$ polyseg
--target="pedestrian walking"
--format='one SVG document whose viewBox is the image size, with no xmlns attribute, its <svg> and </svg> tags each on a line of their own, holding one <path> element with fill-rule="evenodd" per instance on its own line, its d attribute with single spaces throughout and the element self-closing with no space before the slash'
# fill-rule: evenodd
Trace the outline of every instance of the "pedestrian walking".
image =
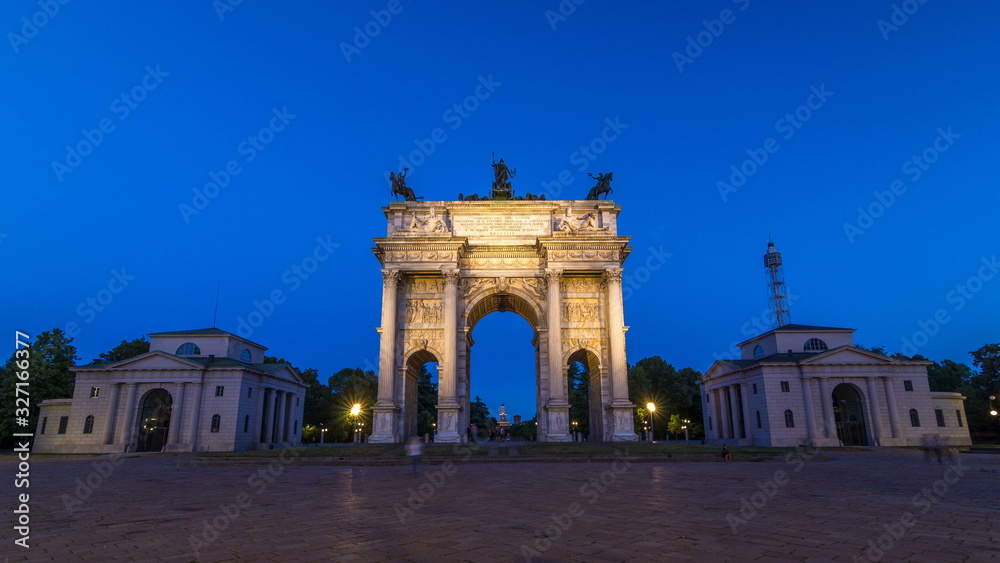
<svg viewBox="0 0 1000 563">
<path fill-rule="evenodd" d="M 722 447 L 722 454 L 721 454 L 725 462 L 731 462 L 732 460 L 730 451 L 727 444 L 724 443 Z"/>
<path fill-rule="evenodd" d="M 421 456 L 423 444 L 418 437 L 414 436 L 409 441 L 405 447 L 406 455 L 410 457 L 412 464 L 412 475 L 417 475 L 418 464 Z"/>
</svg>

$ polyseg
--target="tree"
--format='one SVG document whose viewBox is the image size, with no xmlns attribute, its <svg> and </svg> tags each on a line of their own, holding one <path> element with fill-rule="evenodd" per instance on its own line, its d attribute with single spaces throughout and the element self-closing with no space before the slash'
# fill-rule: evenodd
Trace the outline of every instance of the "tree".
<svg viewBox="0 0 1000 563">
<path fill-rule="evenodd" d="M 331 420 L 327 441 L 352 441 L 355 423 L 361 423 L 363 433 L 370 433 L 372 426 L 372 412 L 371 407 L 377 400 L 377 379 L 373 371 L 365 371 L 360 368 L 343 368 L 328 379 L 328 386 L 333 395 L 331 413 Z M 356 417 L 350 414 L 353 405 L 361 405 L 360 414 Z"/>
<path fill-rule="evenodd" d="M 998 427 L 997 418 L 989 415 L 990 396 L 1000 396 L 1000 343 L 982 345 L 979 349 L 969 352 L 973 359 L 973 365 L 980 371 L 972 373 L 967 385 L 960 390 L 968 398 L 966 402 L 966 411 L 970 432 L 987 432 L 991 434 L 996 434 Z M 1000 403 L 995 400 L 991 402 L 996 408 Z"/>
<path fill-rule="evenodd" d="M 109 351 L 100 354 L 99 357 L 91 361 L 89 365 L 109 364 L 117 362 L 146 353 L 150 351 L 150 342 L 143 336 L 130 341 L 122 340 L 121 343 Z"/>
<path fill-rule="evenodd" d="M 577 424 L 572 430 L 579 431 L 582 436 L 588 436 L 590 432 L 589 424 L 590 420 L 589 387 L 590 374 L 581 362 L 571 362 L 568 368 L 568 381 L 569 385 L 568 394 L 570 405 L 569 415 L 570 421 Z"/>
<path fill-rule="evenodd" d="M 484 403 L 478 395 L 477 395 L 474 402 L 470 403 L 470 423 L 478 426 L 476 427 L 484 427 L 485 424 L 490 415 L 488 406 Z"/>
<path fill-rule="evenodd" d="M 0 403 L 0 442 L 9 444 L 14 432 L 33 432 L 36 426 L 40 403 L 46 399 L 72 398 L 75 376 L 70 370 L 78 359 L 72 339 L 67 337 L 61 329 L 56 328 L 39 334 L 30 347 L 15 351 L 7 361 L 0 376 L 0 395 L 4 398 Z M 24 403 L 18 404 L 15 400 L 19 373 L 27 371 L 28 417 L 16 416 L 24 413 L 15 409 L 24 408 Z M 24 425 L 17 424 L 18 419 L 28 419 Z"/>
<path fill-rule="evenodd" d="M 683 428 L 684 424 L 680 415 L 678 414 L 671 414 L 667 427 L 668 434 L 676 435 L 683 434 Z"/>
<path fill-rule="evenodd" d="M 701 420 L 702 415 L 700 390 L 698 383 L 702 376 L 700 371 L 690 368 L 683 368 L 679 372 L 657 355 L 639 361 L 629 369 L 629 380 L 630 400 L 639 407 L 644 408 L 649 401 L 656 405 L 653 430 L 665 435 L 666 425 L 662 423 L 658 425 L 654 422 L 669 420 L 671 415 L 678 414 L 681 419 Z M 634 418 L 637 431 L 641 429 L 641 413 L 637 412 Z"/>
<path fill-rule="evenodd" d="M 438 400 L 438 386 L 432 381 L 432 377 L 425 364 L 421 366 L 417 381 L 417 430 L 418 436 L 423 436 L 426 434 L 434 435 L 437 412 L 436 408 Z"/>
<path fill-rule="evenodd" d="M 935 362 L 928 366 L 928 379 L 931 392 L 959 392 L 961 388 L 969 382 L 973 375 L 972 369 L 967 365 L 958 363 L 951 360 L 945 360 L 940 363 Z"/>
</svg>

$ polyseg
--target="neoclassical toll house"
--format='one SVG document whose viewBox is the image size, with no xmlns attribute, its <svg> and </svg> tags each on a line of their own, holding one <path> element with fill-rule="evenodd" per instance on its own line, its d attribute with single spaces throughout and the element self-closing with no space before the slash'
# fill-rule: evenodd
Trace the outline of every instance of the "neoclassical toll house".
<svg viewBox="0 0 1000 563">
<path fill-rule="evenodd" d="M 72 368 L 76 375 L 73 398 L 42 401 L 33 451 L 45 453 L 106 453 L 132 451 L 237 451 L 280 447 L 300 444 L 306 386 L 290 364 L 264 363 L 265 347 L 216 328 L 150 334 L 150 352 L 115 363 Z"/>
<path fill-rule="evenodd" d="M 704 421 L 708 442 L 737 445 L 788 446 L 811 444 L 818 446 L 920 446 L 925 435 L 937 435 L 949 445 L 971 444 L 961 393 L 930 392 L 927 371 L 928 361 L 899 360 L 854 347 L 853 329 L 787 324 L 740 343 L 741 359 L 715 361 L 701 380 Z"/>
<path fill-rule="evenodd" d="M 539 410 L 537 438 L 541 441 L 571 441 L 567 373 L 570 362 L 583 362 L 590 376 L 590 425 L 592 438 L 607 441 L 635 441 L 631 403 L 628 397 L 621 276 L 623 263 L 630 251 L 629 238 L 618 236 L 617 218 L 621 208 L 610 201 L 559 201 L 496 199 L 484 201 L 409 201 L 393 203 L 383 208 L 387 221 L 386 237 L 376 238 L 374 251 L 382 266 L 383 284 L 378 400 L 374 408 L 374 427 L 370 442 L 399 442 L 416 433 L 416 379 L 423 364 L 437 361 L 439 373 L 438 442 L 460 442 L 470 421 L 470 357 L 474 347 L 473 332 L 478 321 L 492 312 L 512 311 L 523 317 L 533 327 L 536 358 L 536 397 Z"/>
</svg>

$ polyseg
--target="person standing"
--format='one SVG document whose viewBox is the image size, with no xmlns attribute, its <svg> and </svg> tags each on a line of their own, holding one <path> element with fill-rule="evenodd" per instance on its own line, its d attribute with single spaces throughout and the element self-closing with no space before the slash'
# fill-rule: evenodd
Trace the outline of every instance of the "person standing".
<svg viewBox="0 0 1000 563">
<path fill-rule="evenodd" d="M 731 462 L 732 460 L 730 451 L 727 444 L 724 443 L 722 447 L 722 455 L 723 459 L 727 462 Z"/>
</svg>

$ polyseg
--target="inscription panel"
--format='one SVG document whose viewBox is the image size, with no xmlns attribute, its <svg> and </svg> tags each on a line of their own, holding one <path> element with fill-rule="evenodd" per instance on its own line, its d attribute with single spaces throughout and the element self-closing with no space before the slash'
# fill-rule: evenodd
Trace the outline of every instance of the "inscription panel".
<svg viewBox="0 0 1000 563">
<path fill-rule="evenodd" d="M 550 215 L 522 215 L 518 216 L 496 215 L 466 215 L 454 214 L 452 218 L 453 235 L 458 236 L 481 238 L 486 237 L 546 236 L 551 234 L 550 227 Z"/>
</svg>

